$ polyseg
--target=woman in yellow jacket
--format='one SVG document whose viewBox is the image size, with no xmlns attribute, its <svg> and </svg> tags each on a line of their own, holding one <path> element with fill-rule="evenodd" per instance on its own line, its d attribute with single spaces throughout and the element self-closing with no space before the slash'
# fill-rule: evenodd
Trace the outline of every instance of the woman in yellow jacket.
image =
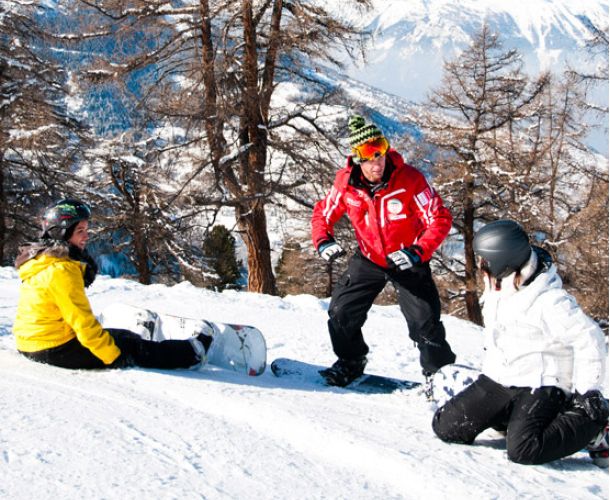
<svg viewBox="0 0 610 500">
<path fill-rule="evenodd" d="M 67 368 L 82 369 L 129 366 L 134 365 L 153 368 L 187 368 L 201 363 L 211 343 L 212 337 L 203 335 L 187 340 L 169 340 L 158 342 L 146 340 L 127 330 L 111 329 L 104 330 L 92 312 L 85 290 L 95 279 L 97 266 L 85 249 L 88 238 L 88 221 L 91 215 L 89 207 L 83 202 L 72 199 L 63 199 L 47 209 L 44 215 L 42 236 L 39 241 L 22 247 L 15 263 L 21 280 L 19 301 L 13 331 L 18 351 L 32 360 Z"/>
</svg>

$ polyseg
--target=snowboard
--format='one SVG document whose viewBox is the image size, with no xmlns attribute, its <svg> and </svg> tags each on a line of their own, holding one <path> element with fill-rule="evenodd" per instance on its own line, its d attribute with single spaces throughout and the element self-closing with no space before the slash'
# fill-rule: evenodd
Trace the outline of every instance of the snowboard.
<svg viewBox="0 0 610 500">
<path fill-rule="evenodd" d="M 170 340 L 185 340 L 196 336 L 201 333 L 214 337 L 213 341 L 207 353 L 207 362 L 212 365 L 255 376 L 263 373 L 266 366 L 266 345 L 265 340 L 261 332 L 253 326 L 221 323 L 202 319 L 185 317 L 153 311 L 145 308 L 119 303 L 111 305 L 104 309 L 99 318 L 100 322 L 104 328 L 116 328 L 129 330 L 147 340 L 157 341 Z"/>
<path fill-rule="evenodd" d="M 271 364 L 271 370 L 274 375 L 281 378 L 286 378 L 296 382 L 327 387 L 337 387 L 327 385 L 324 378 L 320 375 L 319 371 L 325 369 L 325 367 L 287 358 L 281 358 L 274 360 Z M 420 386 L 420 383 L 407 380 L 402 380 L 384 376 L 366 373 L 347 386 L 340 389 L 361 393 L 376 394 L 388 394 L 399 391 L 412 389 Z"/>
<path fill-rule="evenodd" d="M 458 364 L 449 364 L 439 369 L 434 375 L 432 379 L 432 399 L 440 406 L 444 405 L 450 399 L 461 392 L 478 378 L 480 371 L 470 366 Z"/>
</svg>

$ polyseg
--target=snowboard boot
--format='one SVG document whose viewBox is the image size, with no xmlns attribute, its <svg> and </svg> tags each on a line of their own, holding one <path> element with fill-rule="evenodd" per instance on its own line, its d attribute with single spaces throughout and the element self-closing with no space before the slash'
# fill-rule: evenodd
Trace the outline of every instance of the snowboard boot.
<svg viewBox="0 0 610 500">
<path fill-rule="evenodd" d="M 213 337 L 209 335 L 202 333 L 201 333 L 196 337 L 203 345 L 206 353 L 208 353 L 210 347 L 213 341 Z"/>
<path fill-rule="evenodd" d="M 325 380 L 327 385 L 334 386 L 344 387 L 348 385 L 363 374 L 367 361 L 366 355 L 352 360 L 339 358 L 330 368 L 318 371 Z"/>
<path fill-rule="evenodd" d="M 605 425 L 601 430 L 597 436 L 587 445 L 586 449 L 595 465 L 601 468 L 608 468 L 609 462 L 609 446 L 608 423 L 607 421 Z"/>
<path fill-rule="evenodd" d="M 200 365 L 206 364 L 207 360 L 207 354 L 213 341 L 213 337 L 202 333 L 189 339 L 197 357 L 198 357 L 200 361 Z"/>
</svg>

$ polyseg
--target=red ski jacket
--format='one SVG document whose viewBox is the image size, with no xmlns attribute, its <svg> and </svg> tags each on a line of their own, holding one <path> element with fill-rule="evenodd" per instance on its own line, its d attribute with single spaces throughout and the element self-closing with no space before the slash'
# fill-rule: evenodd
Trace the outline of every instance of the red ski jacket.
<svg viewBox="0 0 610 500">
<path fill-rule="evenodd" d="M 338 171 L 332 188 L 327 196 L 315 205 L 312 218 L 312 240 L 316 249 L 323 242 L 333 238 L 335 224 L 346 211 L 355 231 L 357 240 L 362 254 L 377 265 L 387 268 L 386 256 L 395 251 L 415 245 L 419 247 L 422 261 L 428 261 L 450 231 L 452 220 L 449 210 L 444 206 L 441 198 L 427 182 L 424 176 L 415 168 L 405 163 L 399 153 L 392 149 L 387 154 L 386 166 L 381 186 L 372 193 L 363 180 L 360 168 L 352 162 L 350 156 L 346 167 Z"/>
</svg>

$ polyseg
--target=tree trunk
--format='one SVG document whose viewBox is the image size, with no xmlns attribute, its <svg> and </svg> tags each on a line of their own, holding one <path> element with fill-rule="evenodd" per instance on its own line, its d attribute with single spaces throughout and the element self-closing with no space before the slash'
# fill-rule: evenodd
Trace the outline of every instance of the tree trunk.
<svg viewBox="0 0 610 500">
<path fill-rule="evenodd" d="M 139 210 L 136 205 L 136 212 L 133 216 L 134 224 L 133 230 L 135 261 L 139 282 L 146 285 L 151 284 L 151 276 L 152 274 L 149 267 L 149 254 L 145 229 L 142 225 L 142 219 L 139 214 Z"/>
<path fill-rule="evenodd" d="M 277 294 L 275 278 L 273 273 L 270 255 L 270 244 L 267 232 L 266 217 L 263 204 L 256 203 L 249 207 L 242 206 L 237 208 L 236 213 L 239 227 L 242 232 L 245 243 L 248 251 L 248 291 L 273 295 Z"/>
<path fill-rule="evenodd" d="M 6 197 L 4 189 L 4 180 L 3 159 L 3 155 L 4 154 L 0 153 L 0 265 L 4 265 L 4 251 L 6 239 Z"/>
<path fill-rule="evenodd" d="M 233 192 L 236 197 L 244 194 L 255 199 L 241 203 L 236 212 L 238 223 L 243 232 L 248 252 L 248 291 L 277 295 L 275 279 L 271 263 L 270 246 L 267 230 L 264 202 L 256 198 L 265 191 L 264 173 L 266 165 L 267 136 L 266 121 L 261 114 L 261 100 L 258 87 L 259 79 L 257 33 L 254 21 L 252 0 L 242 0 L 242 18 L 244 29 L 243 86 L 242 91 L 243 113 L 240 119 L 240 145 L 247 148 L 247 153 L 240 156 L 240 192 Z"/>
<path fill-rule="evenodd" d="M 478 325 L 483 326 L 483 320 L 477 292 L 476 269 L 476 262 L 473 249 L 474 227 L 474 219 L 475 211 L 473 202 L 474 182 L 472 174 L 468 174 L 464 179 L 465 187 L 464 216 L 464 235 L 465 267 L 465 301 L 468 319 Z"/>
<path fill-rule="evenodd" d="M 145 237 L 142 233 L 141 229 L 137 228 L 134 232 L 134 249 L 136 257 L 136 267 L 139 277 L 139 282 L 146 285 L 151 284 L 151 273 L 148 262 L 148 255 L 146 241 Z"/>
</svg>

